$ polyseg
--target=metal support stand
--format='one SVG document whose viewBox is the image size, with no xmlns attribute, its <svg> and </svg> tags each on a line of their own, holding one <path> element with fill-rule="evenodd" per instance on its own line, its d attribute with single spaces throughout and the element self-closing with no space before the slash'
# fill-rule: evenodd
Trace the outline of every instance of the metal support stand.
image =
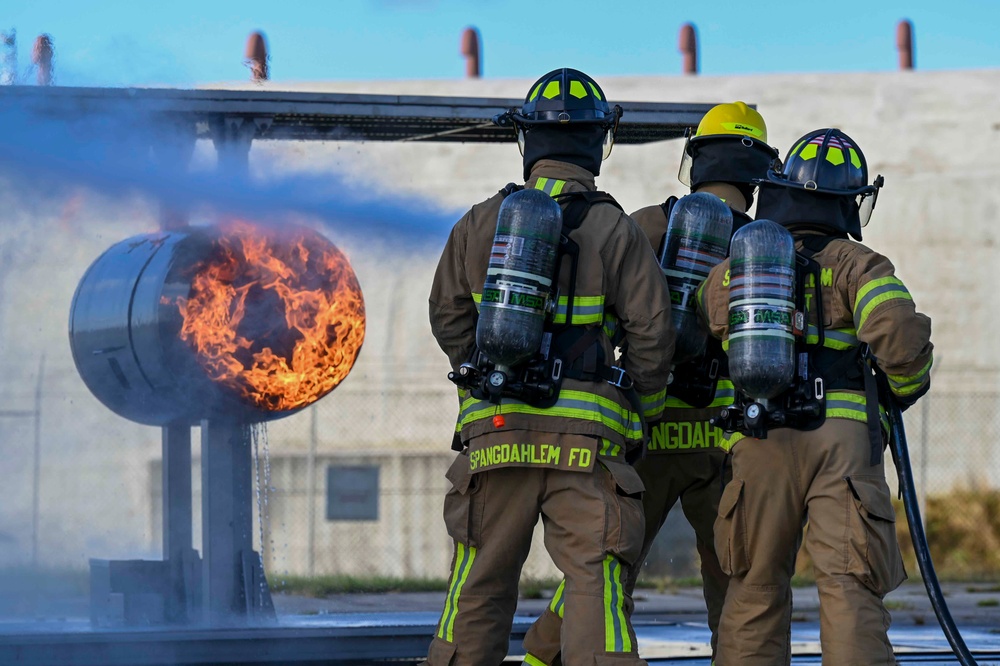
<svg viewBox="0 0 1000 666">
<path fill-rule="evenodd" d="M 163 556 L 167 566 L 167 582 L 164 609 L 165 620 L 169 623 L 185 623 L 197 620 L 200 615 L 200 595 L 201 579 L 199 567 L 200 559 L 193 547 L 192 468 L 191 428 L 185 424 L 174 424 L 162 427 L 162 470 L 163 520 L 162 530 Z"/>
<path fill-rule="evenodd" d="M 253 549 L 251 425 L 219 420 L 202 420 L 202 445 L 203 601 L 205 620 L 212 625 L 244 624 L 249 620 L 266 620 L 275 618 L 273 605 L 258 554 Z"/>
<path fill-rule="evenodd" d="M 203 558 L 193 549 L 192 455 L 191 427 L 186 424 L 172 424 L 162 428 L 163 542 L 163 561 L 91 559 L 91 621 L 94 626 L 207 623 L 212 626 L 237 626 L 274 621 L 276 616 L 260 557 L 253 549 L 253 510 L 251 425 L 219 419 L 201 421 Z"/>
</svg>

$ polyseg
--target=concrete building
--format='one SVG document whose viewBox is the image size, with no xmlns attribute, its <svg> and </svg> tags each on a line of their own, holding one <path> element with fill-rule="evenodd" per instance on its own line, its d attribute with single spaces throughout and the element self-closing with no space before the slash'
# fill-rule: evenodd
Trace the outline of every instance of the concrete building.
<svg viewBox="0 0 1000 666">
<path fill-rule="evenodd" d="M 332 199 L 340 191 L 400 203 L 406 212 L 385 236 L 327 233 L 351 258 L 366 298 L 369 331 L 359 361 L 343 385 L 313 408 L 269 425 L 269 465 L 261 464 L 264 555 L 270 574 L 343 573 L 438 577 L 446 576 L 450 546 L 439 514 L 457 404 L 444 357 L 429 334 L 426 299 L 437 255 L 451 226 L 463 211 L 521 175 L 521 162 L 515 145 L 392 143 L 293 143 L 256 141 L 250 154 L 250 169 L 255 178 L 328 178 Z M 998 388 L 1000 308 L 993 308 L 1000 200 L 1000 115 L 995 102 L 1000 70 L 979 71 L 777 75 L 733 77 L 597 77 L 611 100 L 628 108 L 628 101 L 716 102 L 742 100 L 756 105 L 768 122 L 771 143 L 785 153 L 794 139 L 812 129 L 835 125 L 851 135 L 865 151 L 872 174 L 884 174 L 886 182 L 864 242 L 891 257 L 920 309 L 933 319 L 936 362 L 931 396 L 906 414 L 919 486 L 931 494 L 970 484 L 996 486 L 1000 471 Z M 89 264 L 106 248 L 127 237 L 157 230 L 159 206 L 146 195 L 0 174 L 0 396 L 9 410 L 32 409 L 41 358 L 41 474 L 33 476 L 33 420 L 25 417 L 0 418 L 0 475 L 6 482 L 0 516 L 0 566 L 22 564 L 30 558 L 36 521 L 39 560 L 46 565 L 84 567 L 88 557 L 159 557 L 159 430 L 124 422 L 94 399 L 76 373 L 67 342 L 66 323 L 74 288 Z M 597 182 L 630 211 L 684 192 L 676 177 L 682 141 L 616 147 Z M 530 80 L 473 79 L 457 81 L 348 82 L 292 85 L 267 82 L 253 88 L 517 98 L 524 94 Z M 376 465 L 380 471 L 379 517 L 377 521 L 331 522 L 324 517 L 327 465 Z M 526 575 L 554 575 L 538 541 Z M 210 169 L 215 161 L 212 146 L 198 144 L 192 169 Z M 36 478 L 39 502 L 33 511 Z"/>
</svg>

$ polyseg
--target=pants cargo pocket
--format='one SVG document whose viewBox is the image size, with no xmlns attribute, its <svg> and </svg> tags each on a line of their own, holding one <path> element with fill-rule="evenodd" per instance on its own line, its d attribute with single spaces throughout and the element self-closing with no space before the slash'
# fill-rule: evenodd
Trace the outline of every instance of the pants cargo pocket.
<svg viewBox="0 0 1000 666">
<path fill-rule="evenodd" d="M 595 473 L 603 476 L 605 503 L 605 523 L 603 545 L 604 550 L 630 565 L 634 565 L 641 551 L 644 534 L 644 515 L 642 505 L 643 484 L 636 470 L 627 464 L 603 461 L 595 467 Z"/>
<path fill-rule="evenodd" d="M 470 473 L 468 456 L 463 453 L 458 455 L 446 474 L 446 478 L 453 484 L 447 493 L 444 502 L 444 519 L 448 535 L 457 542 L 472 547 L 479 548 L 482 524 L 483 508 L 482 496 L 487 473 Z"/>
<path fill-rule="evenodd" d="M 718 516 L 714 525 L 715 547 L 721 569 L 729 576 L 742 577 L 749 571 L 750 565 L 748 556 L 746 523 L 743 502 L 744 480 L 734 479 L 727 484 L 720 500 Z"/>
<path fill-rule="evenodd" d="M 882 597 L 896 588 L 907 578 L 896 536 L 895 515 L 888 486 L 882 476 L 854 476 L 845 478 L 850 494 L 849 498 L 855 510 L 849 514 L 849 529 L 847 549 L 847 572 L 876 594 Z"/>
</svg>

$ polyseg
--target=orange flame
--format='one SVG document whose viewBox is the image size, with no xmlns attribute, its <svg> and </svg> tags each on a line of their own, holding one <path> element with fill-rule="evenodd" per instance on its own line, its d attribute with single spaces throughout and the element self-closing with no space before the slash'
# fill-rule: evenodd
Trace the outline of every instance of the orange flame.
<svg viewBox="0 0 1000 666">
<path fill-rule="evenodd" d="M 179 337 L 191 345 L 210 378 L 236 391 L 246 402 L 263 411 L 286 411 L 308 406 L 335 388 L 350 372 L 364 339 L 366 321 L 363 297 L 355 275 L 345 256 L 323 236 L 304 228 L 283 229 L 280 234 L 239 221 L 226 227 L 213 254 L 195 267 L 189 296 L 176 301 L 184 321 Z"/>
</svg>

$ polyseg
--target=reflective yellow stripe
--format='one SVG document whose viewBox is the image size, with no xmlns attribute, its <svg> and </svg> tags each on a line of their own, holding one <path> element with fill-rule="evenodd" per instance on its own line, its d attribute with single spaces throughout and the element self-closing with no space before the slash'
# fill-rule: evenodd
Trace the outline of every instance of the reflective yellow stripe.
<svg viewBox="0 0 1000 666">
<path fill-rule="evenodd" d="M 655 394 L 641 396 L 640 400 L 644 416 L 647 420 L 651 420 L 661 416 L 666 405 L 666 388 Z"/>
<path fill-rule="evenodd" d="M 460 595 L 476 556 L 476 548 L 468 547 L 460 542 L 456 542 L 456 550 L 455 563 L 444 611 L 441 619 L 437 636 L 448 642 L 454 642 L 454 625 L 457 614 Z"/>
<path fill-rule="evenodd" d="M 463 426 L 485 419 L 489 419 L 498 414 L 527 414 L 535 416 L 573 418 L 591 422 L 598 422 L 629 440 L 640 441 L 642 436 L 642 428 L 639 416 L 611 399 L 584 391 L 562 389 L 554 406 L 545 408 L 534 407 L 512 398 L 506 400 L 499 405 L 474 398 L 469 398 L 463 402 L 459 419 Z"/>
<path fill-rule="evenodd" d="M 558 617 L 562 618 L 564 614 L 564 604 L 565 578 L 560 583 L 549 606 L 549 610 L 558 615 Z"/>
<path fill-rule="evenodd" d="M 573 300 L 573 316 L 572 320 L 574 325 L 599 324 L 603 323 L 604 317 L 604 306 L 605 296 L 575 296 Z M 556 305 L 552 321 L 557 324 L 566 322 L 569 300 L 567 296 L 560 296 Z"/>
<path fill-rule="evenodd" d="M 550 666 L 545 662 L 544 662 L 533 655 L 529 653 L 524 656 L 523 663 L 529 666 Z"/>
<path fill-rule="evenodd" d="M 542 191 L 551 196 L 554 197 L 561 193 L 566 183 L 566 181 L 541 177 L 535 183 L 534 189 Z"/>
<path fill-rule="evenodd" d="M 831 391 L 826 393 L 826 418 L 838 418 L 852 420 L 867 423 L 866 396 L 840 391 Z M 741 433 L 726 433 L 720 443 L 720 449 L 730 450 L 734 444 L 746 437 Z M 889 426 L 888 417 L 884 409 L 879 405 L 880 419 L 883 430 L 888 431 Z"/>
<path fill-rule="evenodd" d="M 857 330 L 861 330 L 871 312 L 878 306 L 886 302 L 894 300 L 901 300 L 912 301 L 912 297 L 899 279 L 894 276 L 888 276 L 883 278 L 876 279 L 867 283 L 858 291 L 854 307 L 854 319 Z"/>
<path fill-rule="evenodd" d="M 617 457 L 621 451 L 621 447 L 618 445 L 605 438 L 601 438 L 601 444 L 598 455 L 606 457 Z"/>
<path fill-rule="evenodd" d="M 932 366 L 933 357 L 916 374 L 911 376 L 893 375 L 887 375 L 892 391 L 896 394 L 902 396 L 909 395 L 921 389 L 927 381 L 927 376 Z"/>
<path fill-rule="evenodd" d="M 617 346 L 620 341 L 615 338 L 619 331 L 619 320 L 613 313 L 605 312 L 604 314 L 603 329 L 606 336 L 611 340 L 613 345 Z"/>
<path fill-rule="evenodd" d="M 605 629 L 606 652 L 627 653 L 632 651 L 631 639 L 627 627 L 627 622 L 624 610 L 624 594 L 621 579 L 622 564 L 613 556 L 608 554 L 603 563 L 604 573 Z"/>
<path fill-rule="evenodd" d="M 823 347 L 835 350 L 846 350 L 855 348 L 859 344 L 855 328 L 844 328 L 842 329 L 826 329 L 823 331 L 824 337 Z M 815 325 L 809 324 L 806 337 L 806 343 L 812 345 L 816 345 L 819 341 L 818 329 Z"/>
<path fill-rule="evenodd" d="M 600 324 L 604 318 L 604 296 L 576 296 L 573 301 L 573 323 L 577 325 Z M 565 323 L 568 309 L 569 298 L 564 296 L 559 298 L 551 322 L 556 324 Z M 478 311 L 481 304 L 482 296 L 481 292 L 473 292 L 472 297 Z"/>
</svg>

